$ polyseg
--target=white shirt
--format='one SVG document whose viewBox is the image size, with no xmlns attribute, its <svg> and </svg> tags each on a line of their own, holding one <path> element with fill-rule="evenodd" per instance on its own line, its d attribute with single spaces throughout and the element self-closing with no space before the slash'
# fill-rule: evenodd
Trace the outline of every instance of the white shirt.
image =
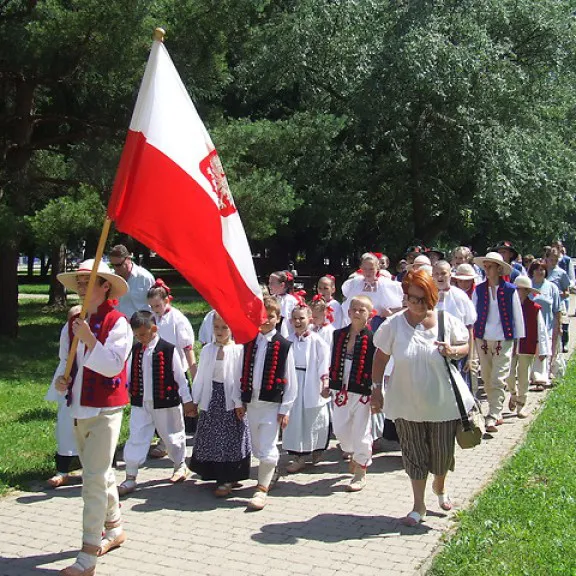
<svg viewBox="0 0 576 576">
<path fill-rule="evenodd" d="M 489 286 L 487 286 L 489 304 L 484 336 L 483 339 L 489 341 L 500 341 L 505 340 L 501 322 L 497 296 L 497 286 L 494 290 Z M 525 337 L 525 330 L 521 303 L 517 291 L 515 291 L 512 298 L 512 308 L 514 327 L 514 336 L 516 340 Z M 477 294 L 474 290 L 472 302 L 477 310 Z"/>
<path fill-rule="evenodd" d="M 445 310 L 462 321 L 465 326 L 471 326 L 477 321 L 477 311 L 472 301 L 464 291 L 457 287 L 451 286 L 449 289 L 440 293 L 443 296 L 443 300 L 438 302 L 437 309 L 440 310 Z"/>
<path fill-rule="evenodd" d="M 119 299 L 117 310 L 123 313 L 129 320 L 135 312 L 143 310 L 147 311 L 151 311 L 150 307 L 147 300 L 147 294 L 149 290 L 155 282 L 153 275 L 149 271 L 144 268 L 132 263 L 132 267 L 130 275 L 127 281 L 129 288 L 128 292 Z"/>
<path fill-rule="evenodd" d="M 130 326 L 125 318 L 119 318 L 109 333 L 104 344 L 98 341 L 92 351 L 88 350 L 83 342 L 79 341 L 76 355 L 77 371 L 72 388 L 72 400 L 70 411 L 72 418 L 85 419 L 98 416 L 100 412 L 113 410 L 119 407 L 110 407 L 102 408 L 82 406 L 80 403 L 83 379 L 84 366 L 106 377 L 110 378 L 119 374 L 123 369 L 132 347 L 133 337 Z M 64 375 L 70 344 L 68 329 L 61 332 L 60 363 L 56 371 L 56 377 Z"/>
<path fill-rule="evenodd" d="M 319 395 L 322 390 L 322 377 L 328 377 L 329 366 L 330 362 L 330 348 L 324 340 L 315 332 L 308 332 L 306 336 L 298 337 L 295 333 L 290 339 L 293 343 L 292 347 L 294 355 L 294 359 L 296 367 L 306 369 L 303 390 L 299 390 L 299 394 L 303 395 L 305 408 L 311 408 L 321 406 L 327 403 L 328 400 Z"/>
<path fill-rule="evenodd" d="M 320 327 L 313 325 L 310 326 L 312 331 L 319 335 L 328 345 L 331 350 L 333 341 L 333 336 L 335 329 L 334 324 L 327 323 Z"/>
<path fill-rule="evenodd" d="M 338 329 L 344 326 L 343 321 L 343 316 L 342 305 L 337 301 L 335 299 L 331 299 L 331 300 L 325 304 L 332 309 L 333 319 L 332 323 L 334 329 Z"/>
<path fill-rule="evenodd" d="M 212 394 L 212 381 L 223 382 L 226 408 L 228 411 L 242 406 L 240 384 L 243 356 L 243 346 L 234 344 L 227 345 L 222 347 L 224 358 L 221 362 L 217 360 L 217 354 L 220 347 L 214 343 L 208 343 L 201 351 L 198 366 L 198 370 L 194 379 L 192 390 L 193 401 L 198 404 L 201 410 L 207 411 Z"/>
<path fill-rule="evenodd" d="M 295 296 L 286 293 L 286 294 L 276 296 L 276 299 L 280 302 L 281 310 L 282 324 L 280 329 L 281 335 L 287 338 L 294 333 L 294 329 L 290 321 L 292 315 L 292 311 L 298 302 Z"/>
<path fill-rule="evenodd" d="M 366 290 L 364 276 L 360 276 L 346 280 L 342 286 L 342 292 L 346 299 L 342 305 L 343 323 L 343 327 L 350 324 L 348 313 L 351 298 L 361 295 L 369 297 L 378 314 L 381 316 L 384 308 L 402 308 L 403 293 L 401 283 L 385 278 L 381 276 L 377 278 L 374 290 Z"/>
<path fill-rule="evenodd" d="M 153 384 L 152 373 L 153 355 L 155 348 L 159 341 L 158 334 L 153 339 L 144 349 L 142 361 L 143 397 L 143 401 L 153 401 Z M 192 399 L 189 389 L 187 380 L 178 354 L 173 354 L 173 358 L 172 367 L 174 378 L 179 388 L 179 395 L 184 403 L 190 402 Z"/>
<path fill-rule="evenodd" d="M 193 329 L 189 321 L 184 314 L 175 308 L 170 306 L 166 309 L 165 313 L 161 316 L 154 314 L 154 318 L 158 327 L 158 335 L 163 339 L 176 347 L 181 361 L 182 366 L 185 372 L 189 367 L 184 351 L 185 349 L 193 347 L 195 339 Z"/>
<path fill-rule="evenodd" d="M 405 311 L 400 311 L 392 316 L 378 328 L 374 336 L 374 345 L 384 353 L 394 358 L 394 367 L 385 394 L 385 412 L 387 417 L 393 420 L 401 418 L 411 421 L 420 422 L 426 421 L 439 422 L 459 419 L 460 415 L 444 359 L 440 354 L 435 343 L 438 339 L 438 326 L 426 330 L 419 324 L 414 328 L 408 322 L 405 316 Z M 445 313 L 445 339 L 452 344 L 468 342 L 469 332 L 462 322 L 449 313 Z M 474 400 L 468 388 L 457 370 L 452 370 L 467 412 L 473 407 Z"/>
<path fill-rule="evenodd" d="M 270 402 L 260 402 L 259 398 L 262 380 L 267 346 L 276 333 L 275 329 L 265 334 L 259 333 L 257 337 L 256 344 L 257 348 L 254 361 L 253 378 L 252 382 L 253 386 L 251 405 L 263 404 L 270 405 Z M 292 346 L 288 353 L 286 361 L 286 370 L 285 377 L 288 381 L 284 386 L 283 400 L 279 408 L 279 414 L 288 414 L 297 394 L 298 386 Z"/>
</svg>

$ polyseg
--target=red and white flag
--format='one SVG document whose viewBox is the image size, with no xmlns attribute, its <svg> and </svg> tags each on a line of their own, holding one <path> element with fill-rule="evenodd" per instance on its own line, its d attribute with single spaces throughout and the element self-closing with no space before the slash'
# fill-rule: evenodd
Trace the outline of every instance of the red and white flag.
<svg viewBox="0 0 576 576">
<path fill-rule="evenodd" d="M 243 343 L 255 337 L 265 316 L 262 298 L 245 232 L 233 199 L 216 150 L 162 42 L 157 40 L 153 44 L 130 125 L 108 208 L 108 216 L 115 221 L 117 229 L 134 237 L 174 266 L 220 314 L 230 327 L 238 343 Z"/>
</svg>

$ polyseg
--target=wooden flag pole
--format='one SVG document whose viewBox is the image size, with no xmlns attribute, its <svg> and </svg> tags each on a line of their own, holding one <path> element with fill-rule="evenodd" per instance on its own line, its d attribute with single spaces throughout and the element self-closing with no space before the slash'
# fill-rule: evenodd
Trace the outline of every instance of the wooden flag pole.
<svg viewBox="0 0 576 576">
<path fill-rule="evenodd" d="M 112 221 L 107 215 L 104 222 L 96 252 L 93 267 L 90 275 L 86 293 L 82 303 L 82 308 L 79 319 L 84 320 L 86 317 L 87 309 L 91 300 L 92 294 L 95 284 L 99 265 L 102 259 L 103 254 Z M 70 348 L 65 371 L 64 377 L 67 381 L 70 376 L 79 340 L 78 336 L 74 335 Z"/>
</svg>

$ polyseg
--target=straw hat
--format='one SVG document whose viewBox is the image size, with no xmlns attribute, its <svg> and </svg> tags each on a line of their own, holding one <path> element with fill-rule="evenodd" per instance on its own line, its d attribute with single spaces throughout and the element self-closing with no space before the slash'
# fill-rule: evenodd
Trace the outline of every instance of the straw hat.
<svg viewBox="0 0 576 576">
<path fill-rule="evenodd" d="M 416 266 L 420 267 L 425 266 L 431 266 L 431 262 L 429 258 L 426 256 L 422 254 L 420 254 L 420 255 L 416 257 L 412 264 L 408 264 L 406 267 L 407 270 L 411 270 Z"/>
<path fill-rule="evenodd" d="M 104 262 L 100 261 L 97 274 L 111 283 L 111 288 L 109 298 L 114 299 L 119 298 L 128 292 L 128 285 L 124 279 L 118 275 L 112 273 L 108 267 Z M 77 276 L 90 274 L 94 265 L 94 259 L 90 259 L 81 263 L 78 269 L 72 272 L 66 272 L 58 274 L 57 278 L 64 287 L 69 291 L 78 292 L 77 281 Z"/>
<path fill-rule="evenodd" d="M 474 280 L 476 276 L 476 273 L 472 265 L 464 263 L 459 265 L 456 269 L 455 273 L 450 276 L 454 279 L 459 280 Z"/>
<path fill-rule="evenodd" d="M 514 284 L 515 284 L 517 288 L 525 288 L 530 290 L 531 292 L 539 294 L 540 290 L 532 286 L 532 284 L 530 278 L 526 276 L 520 275 L 515 280 Z"/>
<path fill-rule="evenodd" d="M 500 265 L 502 270 L 499 275 L 510 275 L 512 268 L 509 264 L 504 261 L 502 255 L 497 252 L 488 252 L 487 256 L 479 257 L 475 257 L 473 261 L 477 265 L 484 270 L 484 262 L 492 262 Z"/>
</svg>

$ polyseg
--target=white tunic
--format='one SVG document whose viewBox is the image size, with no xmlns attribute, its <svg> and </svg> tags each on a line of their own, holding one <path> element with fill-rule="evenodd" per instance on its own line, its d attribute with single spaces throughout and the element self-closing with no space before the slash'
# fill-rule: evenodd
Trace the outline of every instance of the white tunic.
<svg viewBox="0 0 576 576">
<path fill-rule="evenodd" d="M 419 324 L 414 328 L 408 322 L 405 316 L 405 311 L 400 311 L 391 317 L 379 327 L 374 336 L 374 345 L 384 353 L 394 357 L 394 366 L 385 395 L 385 409 L 386 417 L 392 420 L 402 418 L 411 421 L 421 422 L 425 421 L 438 422 L 459 419 L 460 415 L 444 359 L 440 354 L 435 343 L 438 339 L 438 326 L 426 330 Z M 445 339 L 452 344 L 467 342 L 469 337 L 468 331 L 462 322 L 447 312 L 445 318 Z M 452 372 L 459 389 L 467 411 L 472 408 L 475 401 L 458 371 L 455 368 Z"/>
<path fill-rule="evenodd" d="M 449 289 L 441 293 L 443 300 L 438 302 L 437 309 L 442 311 L 442 309 L 456 317 L 463 322 L 465 326 L 471 326 L 476 322 L 477 316 L 477 311 L 472 301 L 464 291 L 452 285 Z"/>
<path fill-rule="evenodd" d="M 121 372 L 131 351 L 133 339 L 132 331 L 126 319 L 121 316 L 110 331 L 104 344 L 98 341 L 92 351 L 88 350 L 83 342 L 79 341 L 76 355 L 77 371 L 72 388 L 72 403 L 70 407 L 71 418 L 84 419 L 98 416 L 101 411 L 108 411 L 117 409 L 118 407 L 99 408 L 82 406 L 80 404 L 84 366 L 108 378 L 114 377 Z M 60 362 L 55 374 L 54 380 L 64 374 L 70 345 L 69 334 L 67 324 L 62 333 L 60 356 Z"/>
<path fill-rule="evenodd" d="M 198 366 L 198 370 L 194 379 L 192 390 L 193 401 L 204 411 L 208 410 L 209 405 L 212 394 L 212 381 L 223 382 L 224 388 L 226 410 L 242 407 L 240 384 L 243 356 L 243 346 L 234 344 L 222 347 L 224 358 L 221 364 L 221 374 L 217 374 L 217 367 L 219 363 L 216 359 L 220 347 L 213 343 L 209 343 L 201 350 Z"/>
<path fill-rule="evenodd" d="M 335 329 L 334 324 L 327 323 L 320 327 L 315 326 L 311 326 L 313 332 L 322 338 L 328 345 L 331 349 L 333 341 L 333 336 Z"/>
<path fill-rule="evenodd" d="M 131 272 L 127 281 L 129 288 L 128 292 L 119 299 L 117 310 L 125 314 L 129 321 L 135 312 L 143 310 L 147 311 L 151 311 L 147 298 L 148 291 L 153 285 L 155 280 L 153 276 L 148 270 L 133 263 Z"/>
<path fill-rule="evenodd" d="M 187 359 L 183 350 L 193 347 L 195 338 L 193 328 L 185 315 L 174 307 L 168 307 L 162 316 L 154 315 L 155 320 L 158 327 L 158 335 L 163 339 L 176 347 L 183 367 L 185 372 L 189 368 Z"/>
<path fill-rule="evenodd" d="M 342 286 L 342 292 L 346 299 L 342 305 L 343 323 L 343 327 L 350 324 L 348 313 L 351 297 L 362 295 L 370 298 L 378 314 L 381 316 L 384 308 L 398 308 L 402 307 L 403 293 L 401 283 L 385 278 L 381 276 L 377 278 L 376 284 L 374 290 L 366 289 L 364 276 L 347 279 Z"/>
<path fill-rule="evenodd" d="M 332 299 L 326 303 L 327 307 L 330 307 L 333 316 L 333 320 L 331 323 L 334 329 L 338 329 L 348 324 L 343 324 L 343 315 L 342 306 L 339 302 L 334 299 Z"/>
</svg>

